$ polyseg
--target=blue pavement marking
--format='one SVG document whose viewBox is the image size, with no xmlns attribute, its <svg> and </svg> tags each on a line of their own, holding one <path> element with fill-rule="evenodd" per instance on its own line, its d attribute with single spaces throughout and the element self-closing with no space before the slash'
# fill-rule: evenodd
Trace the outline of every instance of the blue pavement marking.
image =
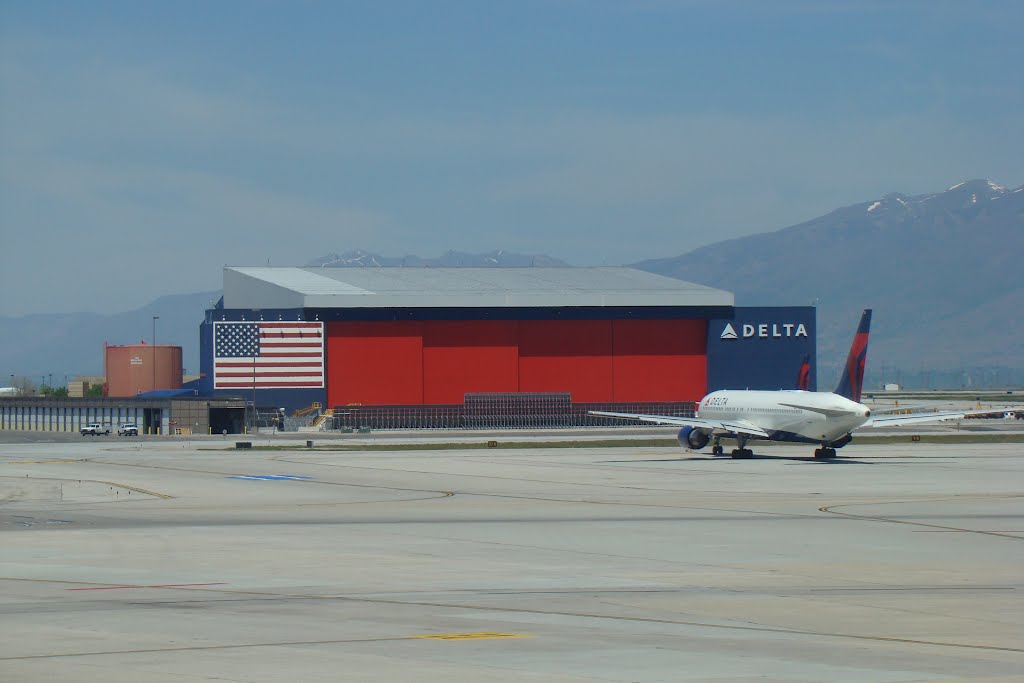
<svg viewBox="0 0 1024 683">
<path fill-rule="evenodd" d="M 239 475 L 226 477 L 230 479 L 250 480 L 271 481 L 294 480 L 309 480 L 314 478 L 310 476 L 288 475 Z"/>
</svg>

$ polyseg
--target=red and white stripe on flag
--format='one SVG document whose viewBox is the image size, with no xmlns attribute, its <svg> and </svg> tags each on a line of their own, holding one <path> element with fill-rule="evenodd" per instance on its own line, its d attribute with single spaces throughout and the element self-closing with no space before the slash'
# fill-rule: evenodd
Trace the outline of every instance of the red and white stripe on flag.
<svg viewBox="0 0 1024 683">
<path fill-rule="evenodd" d="M 322 388 L 324 384 L 324 331 L 322 322 L 214 322 L 214 389 L 253 388 Z"/>
</svg>

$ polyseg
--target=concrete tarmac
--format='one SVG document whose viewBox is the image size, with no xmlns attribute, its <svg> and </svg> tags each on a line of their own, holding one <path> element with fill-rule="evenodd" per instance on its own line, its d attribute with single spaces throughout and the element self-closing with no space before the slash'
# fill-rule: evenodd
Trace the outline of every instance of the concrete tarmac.
<svg viewBox="0 0 1024 683">
<path fill-rule="evenodd" d="M 232 450 L 230 441 L 81 439 L 52 442 L 8 440 L 0 446 L 0 680 L 7 681 L 510 681 L 1024 681 L 1024 444 L 942 444 L 850 445 L 832 463 L 813 460 L 810 446 L 773 446 L 747 462 L 648 446 L 408 451 Z"/>
</svg>

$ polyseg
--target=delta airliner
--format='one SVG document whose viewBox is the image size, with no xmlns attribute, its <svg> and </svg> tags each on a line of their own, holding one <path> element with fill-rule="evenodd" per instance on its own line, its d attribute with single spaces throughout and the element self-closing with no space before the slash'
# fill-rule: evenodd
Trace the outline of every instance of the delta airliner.
<svg viewBox="0 0 1024 683">
<path fill-rule="evenodd" d="M 860 402 L 872 311 L 868 309 L 863 312 L 838 388 L 833 392 L 813 392 L 802 390 L 761 391 L 751 390 L 720 390 L 707 395 L 700 401 L 695 418 L 625 413 L 590 411 L 592 415 L 635 419 L 646 422 L 682 426 L 677 437 L 681 446 L 698 451 L 711 443 L 714 455 L 723 454 L 722 438 L 735 439 L 738 447 L 731 452 L 732 458 L 751 458 L 753 454 L 746 444 L 755 439 L 821 444 L 814 452 L 815 459 L 827 459 L 836 457 L 836 450 L 851 442 L 854 429 L 872 426 L 895 426 L 958 419 L 971 415 L 1000 412 L 1004 409 L 937 412 L 895 415 L 872 415 L 872 411 Z M 802 367 L 801 377 L 807 375 Z"/>
</svg>

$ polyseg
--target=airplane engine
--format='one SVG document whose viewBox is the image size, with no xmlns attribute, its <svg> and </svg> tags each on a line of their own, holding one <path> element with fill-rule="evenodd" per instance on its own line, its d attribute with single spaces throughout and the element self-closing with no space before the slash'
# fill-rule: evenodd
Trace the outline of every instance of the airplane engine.
<svg viewBox="0 0 1024 683">
<path fill-rule="evenodd" d="M 679 431 L 677 438 L 680 446 L 694 450 L 699 450 L 705 447 L 710 441 L 710 435 L 703 431 L 697 428 L 686 426 Z"/>
<path fill-rule="evenodd" d="M 841 448 L 849 443 L 853 440 L 852 434 L 848 433 L 840 438 L 830 443 L 829 446 L 836 449 Z"/>
</svg>

